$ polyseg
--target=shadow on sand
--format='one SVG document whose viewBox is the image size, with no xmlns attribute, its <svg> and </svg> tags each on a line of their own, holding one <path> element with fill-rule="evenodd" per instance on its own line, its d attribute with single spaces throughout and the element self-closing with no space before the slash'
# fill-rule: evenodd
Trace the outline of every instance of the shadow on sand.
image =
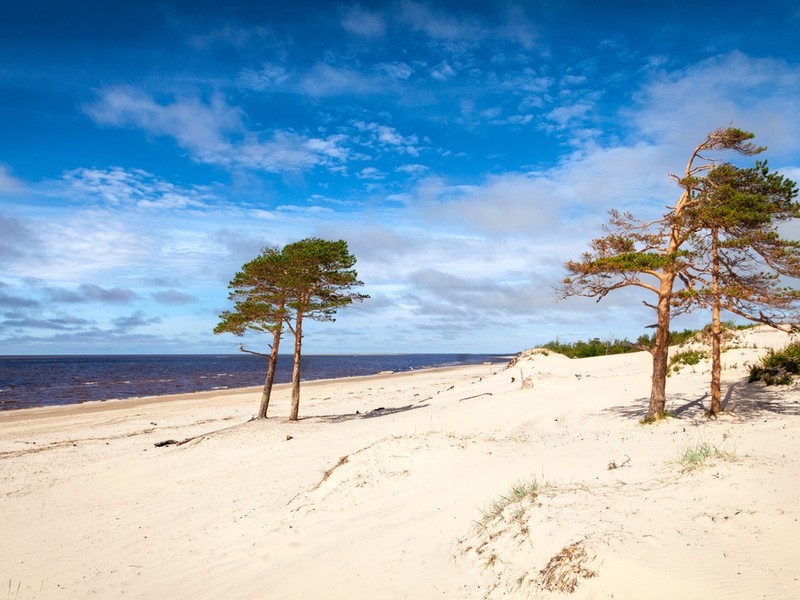
<svg viewBox="0 0 800 600">
<path fill-rule="evenodd" d="M 797 391 L 797 385 L 785 386 L 768 386 L 759 382 L 752 383 L 742 380 L 729 385 L 720 406 L 725 413 L 740 420 L 754 420 L 768 414 L 800 416 L 800 395 Z M 676 418 L 693 420 L 706 418 L 705 413 L 710 407 L 710 395 L 706 393 L 698 397 L 692 397 L 682 394 L 668 394 L 667 411 L 673 413 Z M 648 398 L 640 398 L 632 405 L 610 407 L 602 412 L 615 414 L 628 419 L 640 419 L 645 416 L 648 403 Z"/>
<path fill-rule="evenodd" d="M 301 418 L 301 420 L 318 421 L 329 423 L 338 423 L 361 419 L 368 419 L 392 415 L 426 407 L 429 404 L 410 404 L 405 406 L 395 407 L 380 407 L 364 413 L 354 413 L 339 415 L 318 415 Z"/>
</svg>

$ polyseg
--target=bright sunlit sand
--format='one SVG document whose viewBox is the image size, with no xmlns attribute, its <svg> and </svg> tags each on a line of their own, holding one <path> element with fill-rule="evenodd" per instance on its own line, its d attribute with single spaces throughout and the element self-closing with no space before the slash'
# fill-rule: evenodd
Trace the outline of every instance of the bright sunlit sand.
<svg viewBox="0 0 800 600">
<path fill-rule="evenodd" d="M 552 353 L 534 353 L 511 367 L 483 365 L 304 384 L 299 423 L 288 423 L 288 392 L 283 385 L 274 396 L 269 421 L 246 422 L 257 409 L 259 389 L 253 389 L 0 413 L 0 495 L 2 499 L 0 570 L 4 597 L 24 599 L 77 598 L 461 599 L 566 597 L 585 598 L 795 598 L 800 587 L 800 456 L 800 395 L 797 388 L 747 384 L 747 370 L 768 347 L 784 347 L 788 335 L 762 328 L 742 332 L 736 348 L 723 353 L 723 388 L 727 412 L 714 422 L 703 418 L 709 363 L 684 368 L 668 379 L 669 406 L 677 416 L 649 427 L 639 424 L 649 392 L 650 356 L 642 353 L 575 360 Z M 196 437 L 190 442 L 156 447 L 155 443 Z"/>
</svg>

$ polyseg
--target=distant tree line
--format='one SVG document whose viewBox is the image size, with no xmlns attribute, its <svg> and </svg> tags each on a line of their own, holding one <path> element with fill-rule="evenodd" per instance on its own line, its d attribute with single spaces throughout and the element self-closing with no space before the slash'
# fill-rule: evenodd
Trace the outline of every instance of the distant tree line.
<svg viewBox="0 0 800 600">
<path fill-rule="evenodd" d="M 593 338 L 587 341 L 580 340 L 573 342 L 564 342 L 557 340 L 547 342 L 540 346 L 571 358 L 585 358 L 608 355 L 622 354 L 642 351 L 642 347 L 652 347 L 655 342 L 655 334 L 643 334 L 633 341 L 626 338 L 620 339 L 615 338 L 603 340 L 599 338 Z M 680 345 L 696 338 L 705 332 L 710 332 L 711 326 L 704 329 L 685 329 L 681 331 L 671 331 L 669 335 L 669 346 Z M 723 327 L 729 329 L 740 329 L 751 325 L 738 325 L 731 321 L 723 322 Z"/>
</svg>

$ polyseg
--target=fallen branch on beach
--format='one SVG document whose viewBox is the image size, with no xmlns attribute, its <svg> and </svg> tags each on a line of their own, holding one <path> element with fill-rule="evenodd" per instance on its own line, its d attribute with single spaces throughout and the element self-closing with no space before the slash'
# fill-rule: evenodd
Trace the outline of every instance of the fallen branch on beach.
<svg viewBox="0 0 800 600">
<path fill-rule="evenodd" d="M 216 430 L 189 437 L 179 441 L 178 440 L 170 439 L 164 441 L 158 442 L 153 445 L 156 447 L 163 447 L 171 445 L 180 446 L 185 444 L 194 440 L 202 439 L 221 432 L 227 430 L 240 426 L 242 423 Z M 251 418 L 245 423 L 249 423 L 255 419 Z"/>
<path fill-rule="evenodd" d="M 212 432 L 208 433 L 202 434 L 190 437 L 180 441 L 172 439 L 167 440 L 155 443 L 154 446 L 157 447 L 163 447 L 171 445 L 179 446 L 200 438 L 202 438 L 217 432 Z"/>
<path fill-rule="evenodd" d="M 459 403 L 460 402 L 471 399 L 477 398 L 477 397 L 489 395 L 489 396 L 494 395 L 490 392 L 485 392 L 487 393 L 483 393 L 459 399 Z"/>
</svg>

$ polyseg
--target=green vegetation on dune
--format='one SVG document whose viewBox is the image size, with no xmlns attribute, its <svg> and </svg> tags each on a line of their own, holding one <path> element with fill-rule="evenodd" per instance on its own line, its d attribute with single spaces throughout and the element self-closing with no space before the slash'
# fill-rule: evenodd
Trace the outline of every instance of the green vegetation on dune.
<svg viewBox="0 0 800 600">
<path fill-rule="evenodd" d="M 567 343 L 556 340 L 545 343 L 541 347 L 571 358 L 580 358 L 636 352 L 652 348 L 655 342 L 655 334 L 643 334 L 634 342 L 627 339 L 616 339 L 602 340 L 598 338 L 593 338 L 588 341 L 581 341 Z M 685 329 L 681 331 L 670 331 L 669 342 L 670 346 L 681 345 L 694 340 L 703 340 L 710 325 L 702 329 Z M 723 327 L 727 330 L 739 330 L 755 327 L 751 324 L 739 325 L 732 322 L 725 322 Z"/>
<path fill-rule="evenodd" d="M 763 381 L 768 385 L 790 385 L 795 375 L 800 375 L 800 342 L 794 342 L 782 350 L 778 351 L 772 350 L 756 365 L 752 366 L 750 371 L 749 382 Z"/>
</svg>

